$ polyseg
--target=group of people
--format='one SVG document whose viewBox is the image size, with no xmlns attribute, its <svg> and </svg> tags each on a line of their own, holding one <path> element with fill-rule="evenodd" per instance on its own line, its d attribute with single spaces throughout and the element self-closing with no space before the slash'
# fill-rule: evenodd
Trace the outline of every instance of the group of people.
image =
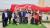
<svg viewBox="0 0 50 28">
<path fill-rule="evenodd" d="M 42 17 L 40 12 L 39 12 L 36 10 L 32 11 L 32 10 L 25 9 L 21 9 L 20 11 L 20 9 L 16 9 L 15 12 L 12 13 L 11 11 L 7 9 L 7 10 L 4 11 L 2 15 L 3 27 L 7 26 L 8 21 L 9 19 L 9 25 L 11 22 L 12 17 L 13 19 L 13 24 L 18 24 L 16 23 L 23 24 L 28 24 L 26 23 L 31 24 L 29 23 L 34 24 L 39 24 L 40 23 L 41 25 L 41 18 L 42 20 L 41 16 Z"/>
</svg>

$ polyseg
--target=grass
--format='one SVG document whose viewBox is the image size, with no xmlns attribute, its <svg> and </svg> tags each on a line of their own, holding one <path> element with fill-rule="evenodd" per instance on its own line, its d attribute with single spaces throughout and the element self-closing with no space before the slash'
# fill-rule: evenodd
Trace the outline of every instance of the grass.
<svg viewBox="0 0 50 28">
<path fill-rule="evenodd" d="M 12 24 L 10 24 L 5 28 L 46 28 L 43 24 L 39 25 L 31 24 L 20 24 L 16 25 Z"/>
</svg>

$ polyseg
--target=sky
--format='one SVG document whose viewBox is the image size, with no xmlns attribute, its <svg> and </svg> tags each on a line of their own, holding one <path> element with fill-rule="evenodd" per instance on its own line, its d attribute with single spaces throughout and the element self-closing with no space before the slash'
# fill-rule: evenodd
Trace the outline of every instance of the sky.
<svg viewBox="0 0 50 28">
<path fill-rule="evenodd" d="M 38 5 L 38 0 L 0 0 L 0 9 L 3 9 L 8 8 L 8 10 L 11 6 L 11 4 L 33 4 Z"/>
<path fill-rule="evenodd" d="M 0 0 L 0 9 L 5 9 L 6 8 L 10 9 L 11 6 L 11 4 L 35 4 L 35 5 L 39 5 L 39 0 Z M 48 0 L 45 0 L 45 4 L 46 4 L 45 6 L 47 5 L 48 7 L 50 4 L 47 4 L 47 3 L 49 3 L 50 1 L 48 2 Z M 47 2 L 47 3 L 46 3 Z"/>
<path fill-rule="evenodd" d="M 46 6 L 50 7 L 50 0 L 45 0 L 45 4 L 44 2 L 45 6 Z"/>
</svg>

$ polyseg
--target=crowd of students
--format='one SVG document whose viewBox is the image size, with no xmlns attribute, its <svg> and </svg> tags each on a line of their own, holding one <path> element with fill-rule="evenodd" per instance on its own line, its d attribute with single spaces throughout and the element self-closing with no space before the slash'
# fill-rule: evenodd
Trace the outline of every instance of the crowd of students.
<svg viewBox="0 0 50 28">
<path fill-rule="evenodd" d="M 9 24 L 11 24 L 11 20 L 13 17 L 13 24 L 18 24 L 16 23 L 23 24 L 31 24 L 29 23 L 34 24 L 40 24 L 38 23 L 42 24 L 41 23 L 42 18 L 40 17 L 42 17 L 40 12 L 39 12 L 36 10 L 32 11 L 34 10 L 22 9 L 21 10 L 19 9 L 12 13 L 11 11 L 7 9 L 8 10 L 4 10 L 3 14 L 2 12 L 2 17 L 3 27 L 7 26 L 8 22 L 9 19 Z"/>
</svg>

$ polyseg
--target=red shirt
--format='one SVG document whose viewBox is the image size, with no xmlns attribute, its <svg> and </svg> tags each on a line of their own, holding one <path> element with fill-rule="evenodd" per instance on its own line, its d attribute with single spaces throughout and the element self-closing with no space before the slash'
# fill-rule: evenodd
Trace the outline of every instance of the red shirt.
<svg viewBox="0 0 50 28">
<path fill-rule="evenodd" d="M 39 15 L 37 14 L 38 15 L 34 15 L 34 19 L 38 19 L 39 21 Z"/>
</svg>

